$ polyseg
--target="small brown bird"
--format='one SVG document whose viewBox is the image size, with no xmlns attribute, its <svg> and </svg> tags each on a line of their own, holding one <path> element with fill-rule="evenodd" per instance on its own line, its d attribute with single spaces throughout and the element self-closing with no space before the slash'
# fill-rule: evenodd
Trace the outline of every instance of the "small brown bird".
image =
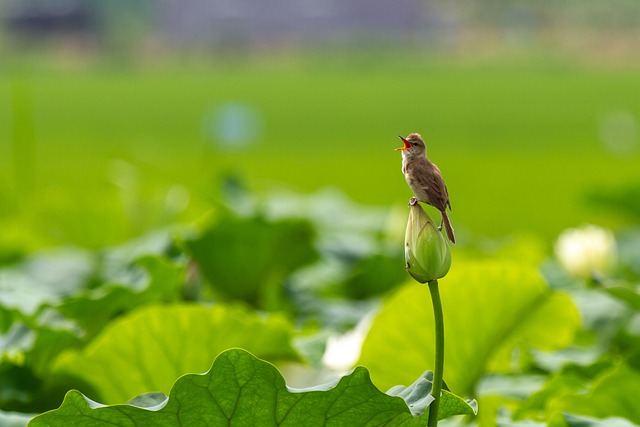
<svg viewBox="0 0 640 427">
<path fill-rule="evenodd" d="M 448 237 L 451 242 L 455 244 L 455 240 L 454 231 L 446 212 L 447 206 L 451 211 L 451 206 L 449 198 L 448 191 L 439 168 L 426 157 L 426 147 L 422 138 L 419 133 L 411 133 L 406 139 L 398 134 L 405 146 L 395 149 L 402 151 L 403 162 L 402 163 L 402 171 L 409 186 L 413 192 L 417 201 L 426 203 L 434 207 L 440 211 L 442 216 L 442 220 Z"/>
</svg>

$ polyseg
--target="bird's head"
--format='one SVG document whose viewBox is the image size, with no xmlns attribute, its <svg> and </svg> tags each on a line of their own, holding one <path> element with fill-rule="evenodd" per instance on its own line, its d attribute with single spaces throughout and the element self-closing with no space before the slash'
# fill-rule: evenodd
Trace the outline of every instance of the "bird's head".
<svg viewBox="0 0 640 427">
<path fill-rule="evenodd" d="M 416 133 L 412 133 L 405 138 L 399 135 L 398 136 L 403 142 L 404 146 L 395 149 L 402 151 L 404 156 L 411 158 L 426 154 L 426 147 L 422 138 L 420 134 Z"/>
</svg>

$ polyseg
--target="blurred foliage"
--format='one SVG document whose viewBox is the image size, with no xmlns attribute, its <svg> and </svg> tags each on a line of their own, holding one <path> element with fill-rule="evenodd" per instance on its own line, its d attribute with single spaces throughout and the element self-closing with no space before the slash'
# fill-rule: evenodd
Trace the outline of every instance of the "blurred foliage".
<svg viewBox="0 0 640 427">
<path fill-rule="evenodd" d="M 594 191 L 590 194 L 588 199 L 593 206 L 604 207 L 621 213 L 626 215 L 636 223 L 640 222 L 640 186 L 635 183 L 634 185 L 612 190 L 608 190 Z"/>
<path fill-rule="evenodd" d="M 615 367 L 604 374 L 599 376 L 587 394 L 571 394 L 560 397 L 551 402 L 550 407 L 551 411 L 571 413 L 585 415 L 600 419 L 609 417 L 613 414 L 626 419 L 636 424 L 640 424 L 640 408 L 637 404 L 637 397 L 640 392 L 640 371 L 636 368 L 625 365 Z"/>
<path fill-rule="evenodd" d="M 357 321 L 359 311 L 335 317 L 332 300 L 341 301 L 344 293 L 330 290 L 360 280 L 356 293 L 358 298 L 368 300 L 394 284 L 401 280 L 389 261 L 379 267 L 370 287 L 362 278 L 367 272 L 346 268 L 352 265 L 366 265 L 385 258 L 377 249 L 388 236 L 377 233 L 368 244 L 343 247 L 333 239 L 347 235 L 323 229 L 316 218 L 267 219 L 284 206 L 280 200 L 276 208 L 265 204 L 264 212 L 251 208 L 240 214 L 231 209 L 220 206 L 215 217 L 202 223 L 199 232 L 185 226 L 171 231 L 159 231 L 121 245 L 97 250 L 83 250 L 70 247 L 39 252 L 8 263 L 0 269 L 0 316 L 3 383 L 0 398 L 0 409 L 41 412 L 59 405 L 65 392 L 72 387 L 108 402 L 123 402 L 135 395 L 152 389 L 168 391 L 173 381 L 183 373 L 204 371 L 215 355 L 224 349 L 239 346 L 271 361 L 299 361 L 298 351 L 292 347 L 294 342 L 293 315 L 310 324 L 304 335 L 323 337 L 317 319 L 333 316 L 333 327 L 341 330 Z M 312 264 L 334 265 L 336 251 L 350 254 L 326 283 L 307 288 L 296 275 Z M 280 312 L 267 317 L 255 312 L 255 308 Z M 270 286 L 271 292 L 265 300 L 262 292 Z M 342 227 L 334 218 L 331 228 Z M 337 209 L 356 209 L 345 205 Z M 317 304 L 307 305 L 311 297 Z M 112 372 L 126 373 L 119 377 Z"/>
<path fill-rule="evenodd" d="M 406 280 L 406 272 L 397 268 L 403 261 L 401 255 L 392 256 L 385 254 L 377 254 L 370 257 L 359 260 L 351 269 L 351 274 L 343 284 L 342 287 L 343 292 L 347 297 L 355 299 L 363 299 L 375 295 L 383 294 Z"/>
<path fill-rule="evenodd" d="M 292 272 L 317 259 L 314 243 L 314 231 L 308 222 L 294 220 L 271 222 L 260 216 L 249 218 L 224 217 L 210 227 L 200 236 L 186 241 L 186 246 L 206 280 L 219 295 L 228 299 L 238 299 L 246 301 L 256 308 L 265 309 L 273 309 L 282 308 L 286 301 L 284 285 L 286 279 Z"/>
<path fill-rule="evenodd" d="M 115 246 L 92 250 L 71 247 L 35 252 L 0 267 L 1 359 L 0 410 L 39 413 L 59 406 L 69 388 L 81 391 L 67 398 L 84 400 L 82 395 L 112 404 L 127 401 L 138 394 L 153 391 L 168 393 L 172 383 L 183 374 L 205 371 L 215 355 L 231 347 L 242 347 L 279 366 L 296 384 L 317 384 L 338 376 L 321 354 L 337 343 L 328 338 L 349 329 L 364 317 L 373 320 L 360 359 L 381 389 L 410 383 L 432 365 L 432 317 L 426 287 L 408 283 L 402 256 L 402 229 L 407 211 L 392 212 L 363 207 L 330 193 L 307 196 L 281 193 L 262 198 L 228 182 L 210 215 L 195 226 L 176 226 Z M 558 425 L 575 422 L 566 413 L 596 419 L 620 417 L 637 423 L 637 416 L 624 401 L 636 393 L 633 383 L 640 358 L 640 319 L 637 314 L 639 233 L 632 229 L 618 236 L 618 258 L 613 269 L 598 277 L 574 277 L 547 254 L 546 246 L 533 236 L 479 240 L 472 246 L 454 246 L 452 271 L 440 282 L 445 314 L 446 346 L 445 380 L 454 393 L 479 399 L 478 426 L 491 425 L 496 420 L 543 421 Z M 590 403 L 604 392 L 612 401 Z M 405 390 L 402 396 L 418 396 Z M 360 322 L 359 332 L 368 329 Z"/>
</svg>

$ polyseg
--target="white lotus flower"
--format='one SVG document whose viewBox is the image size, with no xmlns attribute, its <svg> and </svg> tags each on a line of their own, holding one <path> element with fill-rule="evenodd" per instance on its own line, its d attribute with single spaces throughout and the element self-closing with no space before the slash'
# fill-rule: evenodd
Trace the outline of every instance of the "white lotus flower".
<svg viewBox="0 0 640 427">
<path fill-rule="evenodd" d="M 586 225 L 579 228 L 565 230 L 559 237 L 555 245 L 555 253 L 563 267 L 570 273 L 577 277 L 586 278 L 602 275 L 610 270 L 615 265 L 617 257 L 616 244 L 614 236 L 612 232 L 606 229 L 593 225 Z"/>
</svg>

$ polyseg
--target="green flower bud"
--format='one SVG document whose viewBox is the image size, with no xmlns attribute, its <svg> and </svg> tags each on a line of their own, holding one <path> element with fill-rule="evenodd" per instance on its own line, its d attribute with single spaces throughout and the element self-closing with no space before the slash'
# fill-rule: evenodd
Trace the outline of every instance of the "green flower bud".
<svg viewBox="0 0 640 427">
<path fill-rule="evenodd" d="M 450 269 L 451 263 L 451 256 L 447 239 L 419 203 L 411 205 L 405 237 L 405 252 L 406 270 L 417 282 L 424 283 L 444 277 Z"/>
</svg>

